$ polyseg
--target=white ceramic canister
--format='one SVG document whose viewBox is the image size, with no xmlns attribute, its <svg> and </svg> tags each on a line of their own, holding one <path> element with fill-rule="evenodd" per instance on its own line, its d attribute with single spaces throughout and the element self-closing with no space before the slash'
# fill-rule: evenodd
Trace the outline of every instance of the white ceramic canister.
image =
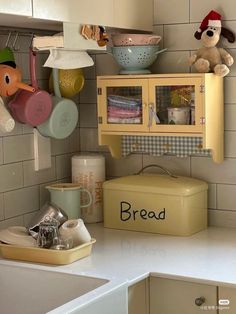
<svg viewBox="0 0 236 314">
<path fill-rule="evenodd" d="M 92 199 L 92 204 L 86 208 L 82 208 L 82 214 L 81 216 L 85 223 L 90 223 L 99 222 L 103 221 L 103 211 L 102 188 L 102 184 L 105 180 L 105 160 L 104 156 L 97 154 L 91 154 L 87 155 L 76 155 L 72 157 L 72 183 L 79 183 L 82 187 L 87 189 L 91 193 Z M 82 196 L 81 202 L 82 204 L 87 202 L 86 199 L 82 199 L 86 196 Z"/>
<path fill-rule="evenodd" d="M 174 108 L 171 107 L 167 108 L 168 112 L 168 123 L 170 124 L 187 125 L 189 124 L 190 118 L 190 108 L 188 107 L 178 107 Z"/>
</svg>

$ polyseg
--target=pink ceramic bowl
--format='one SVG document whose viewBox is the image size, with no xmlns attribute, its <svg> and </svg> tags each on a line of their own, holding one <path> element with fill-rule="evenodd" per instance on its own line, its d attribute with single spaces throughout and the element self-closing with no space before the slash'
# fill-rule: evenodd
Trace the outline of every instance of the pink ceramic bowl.
<svg viewBox="0 0 236 314">
<path fill-rule="evenodd" d="M 161 36 L 150 34 L 113 34 L 111 35 L 112 41 L 114 46 L 125 46 L 152 45 L 157 45 L 161 39 Z"/>
</svg>

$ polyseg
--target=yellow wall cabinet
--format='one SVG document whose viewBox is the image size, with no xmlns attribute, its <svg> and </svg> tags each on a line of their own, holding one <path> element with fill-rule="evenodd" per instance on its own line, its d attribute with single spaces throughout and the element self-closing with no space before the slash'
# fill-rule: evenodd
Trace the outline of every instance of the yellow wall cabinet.
<svg viewBox="0 0 236 314">
<path fill-rule="evenodd" d="M 121 28 L 140 29 L 138 30 L 153 31 L 153 0 L 128 0 L 130 1 L 122 0 L 89 0 L 85 1 L 81 0 L 50 0 L 52 1 L 44 0 L 33 0 L 33 17 L 46 20 L 50 20 L 66 22 L 79 23 L 95 24 L 113 27 Z"/>
<path fill-rule="evenodd" d="M 99 145 L 108 145 L 113 157 L 121 158 L 121 143 L 122 135 L 166 136 L 175 136 L 198 137 L 202 138 L 203 149 L 211 149 L 213 160 L 218 163 L 222 162 L 224 157 L 223 151 L 224 127 L 223 88 L 223 79 L 213 74 L 164 74 L 134 75 L 102 76 L 97 78 L 98 108 L 98 123 Z"/>
</svg>

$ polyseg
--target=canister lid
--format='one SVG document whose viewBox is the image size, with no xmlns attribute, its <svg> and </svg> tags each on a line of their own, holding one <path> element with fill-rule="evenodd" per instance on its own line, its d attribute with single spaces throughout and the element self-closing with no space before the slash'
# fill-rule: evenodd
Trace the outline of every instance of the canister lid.
<svg viewBox="0 0 236 314">
<path fill-rule="evenodd" d="M 189 177 L 179 176 L 175 178 L 166 175 L 150 174 L 143 174 L 139 175 L 133 175 L 110 180 L 104 182 L 102 188 L 111 190 L 132 191 L 150 193 L 155 193 L 169 195 L 191 195 L 199 192 L 208 189 L 207 183 L 201 180 L 196 179 Z"/>
<path fill-rule="evenodd" d="M 103 155 L 99 154 L 88 154 L 84 155 L 76 155 L 72 156 L 72 167 L 75 166 L 75 168 L 78 164 L 80 166 L 82 165 L 87 166 L 87 165 L 91 166 L 96 165 L 104 165 L 105 163 L 105 158 Z"/>
</svg>

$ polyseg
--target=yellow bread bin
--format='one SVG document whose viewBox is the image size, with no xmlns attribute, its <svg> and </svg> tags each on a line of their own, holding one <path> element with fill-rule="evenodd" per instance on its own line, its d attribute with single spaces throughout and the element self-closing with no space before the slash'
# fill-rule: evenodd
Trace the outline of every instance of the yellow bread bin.
<svg viewBox="0 0 236 314">
<path fill-rule="evenodd" d="M 186 236 L 190 235 L 207 228 L 207 192 L 208 186 L 206 182 L 192 178 L 180 176 L 176 177 L 167 175 L 151 174 L 138 174 L 114 179 L 104 182 L 103 186 L 104 208 L 104 226 L 108 228 L 123 229 L 173 235 Z"/>
</svg>

